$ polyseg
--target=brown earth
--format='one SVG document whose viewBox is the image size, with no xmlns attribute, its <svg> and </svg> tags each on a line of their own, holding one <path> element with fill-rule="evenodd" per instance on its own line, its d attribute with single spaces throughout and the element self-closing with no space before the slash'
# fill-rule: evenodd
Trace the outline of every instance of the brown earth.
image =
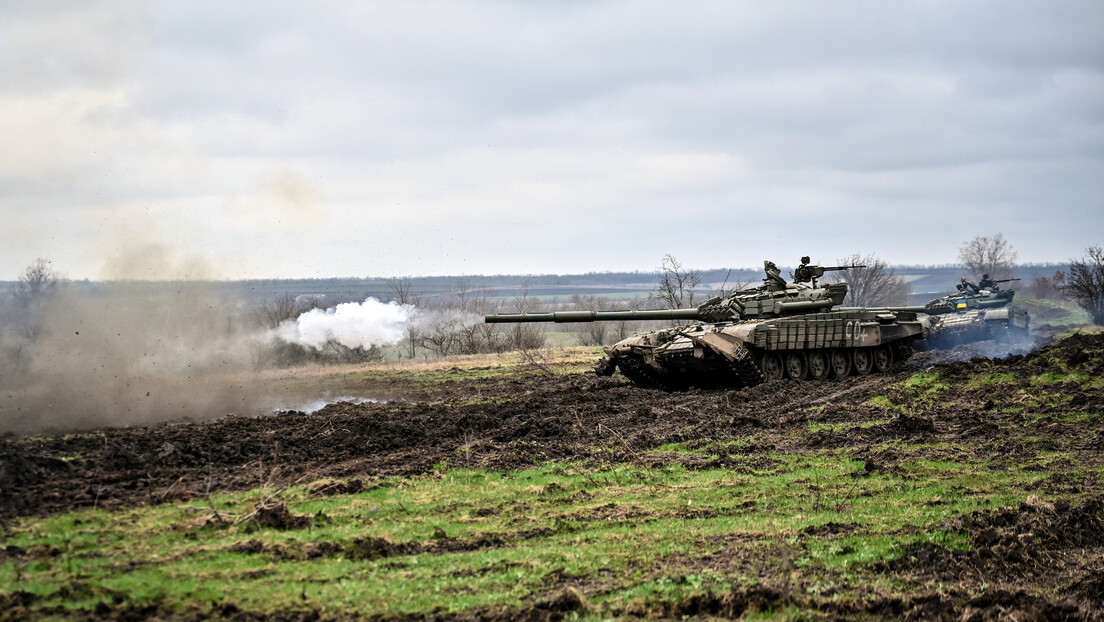
<svg viewBox="0 0 1104 622">
<path fill-rule="evenodd" d="M 216 491 L 337 479 L 317 494 L 342 494 L 362 490 L 383 476 L 422 474 L 447 466 L 516 469 L 551 460 L 580 459 L 595 463 L 640 462 L 645 452 L 672 441 L 704 446 L 755 435 L 756 443 L 730 450 L 766 463 L 779 453 L 841 448 L 866 461 L 866 471 L 891 470 L 907 459 L 951 460 L 964 453 L 990 460 L 995 467 L 1016 464 L 1047 448 L 1074 452 L 1083 463 L 1100 465 L 1104 440 L 1102 391 L 1052 386 L 1061 395 L 1027 414 L 995 408 L 1016 396 L 1020 383 L 969 385 L 980 371 L 1026 378 L 1052 369 L 1056 360 L 1093 378 L 1104 374 L 1104 335 L 1078 335 L 1033 351 L 995 351 L 995 344 L 973 344 L 946 351 L 918 353 L 894 374 L 825 382 L 776 381 L 745 390 L 668 393 L 637 388 L 618 376 L 606 379 L 584 374 L 563 377 L 529 376 L 508 379 L 452 382 L 430 399 L 361 404 L 335 403 L 313 413 L 284 412 L 261 418 L 231 417 L 207 423 L 104 430 L 88 433 L 27 438 L 0 437 L 0 521 L 90 507 L 108 508 L 194 498 Z M 1039 483 L 1039 499 L 1023 506 L 962 517 L 946 528 L 968 533 L 974 546 L 968 553 L 930 545 L 872 569 L 917 586 L 917 596 L 838 603 L 813 602 L 811 596 L 769 585 L 679 604 L 670 610 L 620 613 L 631 616 L 741 615 L 744 611 L 798 605 L 838 616 L 988 619 L 1100 619 L 1104 586 L 1104 482 L 1052 473 Z M 892 386 L 930 367 L 949 388 L 922 411 L 899 414 L 889 421 L 840 433 L 828 428 L 809 434 L 809 423 L 885 421 L 884 411 L 865 402 L 878 394 L 905 401 L 907 388 Z M 522 611 L 476 613 L 474 617 L 556 619 L 583 606 L 570 577 L 564 577 L 556 596 Z M 649 463 L 681 462 L 689 468 L 720 468 L 727 459 L 650 453 Z M 385 557 L 393 544 L 358 540 L 356 555 Z M 918 440 L 934 448 L 903 451 L 876 447 L 889 439 Z M 1073 493 L 1089 501 L 1077 506 L 1040 500 L 1050 495 Z M 284 508 L 272 507 L 256 520 L 295 521 Z M 962 585 L 992 585 L 982 596 L 968 596 Z M 846 534 L 854 525 L 820 526 Z M 709 560 L 671 560 L 692 567 Z M 942 582 L 947 588 L 938 592 L 925 587 Z M 105 611 L 105 618 L 128 613 Z M 494 546 L 460 542 L 455 546 Z"/>
</svg>

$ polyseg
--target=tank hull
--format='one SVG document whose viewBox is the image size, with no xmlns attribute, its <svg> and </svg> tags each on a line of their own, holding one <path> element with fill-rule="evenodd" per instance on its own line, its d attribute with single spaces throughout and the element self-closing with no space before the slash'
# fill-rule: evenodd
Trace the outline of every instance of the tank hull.
<svg viewBox="0 0 1104 622">
<path fill-rule="evenodd" d="M 1030 314 L 1020 307 L 1003 307 L 993 309 L 973 309 L 961 312 L 934 315 L 929 318 L 930 332 L 925 344 L 929 347 L 939 349 L 948 349 L 967 343 L 988 340 L 1010 343 L 1019 343 L 1028 340 Z"/>
<path fill-rule="evenodd" d="M 889 370 L 894 363 L 910 356 L 914 343 L 927 335 L 926 325 L 915 313 L 882 309 L 846 309 L 764 320 L 698 324 L 651 332 L 629 338 L 607 348 L 607 356 L 595 369 L 600 374 L 611 374 L 615 368 L 636 384 L 668 390 L 690 388 L 739 388 L 756 385 L 767 380 L 786 377 L 798 380 L 815 380 Z"/>
</svg>

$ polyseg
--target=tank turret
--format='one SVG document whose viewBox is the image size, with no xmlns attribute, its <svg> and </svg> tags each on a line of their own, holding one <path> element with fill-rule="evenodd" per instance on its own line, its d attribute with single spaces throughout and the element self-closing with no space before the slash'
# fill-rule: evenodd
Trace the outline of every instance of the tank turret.
<svg viewBox="0 0 1104 622">
<path fill-rule="evenodd" d="M 762 285 L 715 297 L 695 308 L 635 311 L 582 311 L 488 315 L 485 322 L 579 322 L 637 320 L 688 320 L 696 323 L 636 335 L 605 349 L 607 355 L 595 368 L 600 375 L 610 375 L 617 370 L 637 384 L 671 390 L 689 387 L 743 387 L 782 377 L 815 380 L 889 370 L 893 363 L 910 355 L 912 342 L 926 335 L 926 327 L 911 310 L 839 308 L 847 294 L 847 283 L 818 284 L 817 280 L 827 272 L 865 266 L 818 266 L 803 257 L 789 284 L 773 261 L 764 261 L 765 278 Z"/>
<path fill-rule="evenodd" d="M 806 256 L 797 270 L 794 283 L 787 283 L 780 275 L 780 271 L 772 261 L 764 261 L 764 269 L 767 275 L 762 286 L 742 290 L 709 299 L 696 308 L 680 309 L 601 311 L 573 311 L 542 313 L 500 314 L 484 316 L 486 323 L 530 322 L 553 322 L 560 323 L 639 320 L 695 320 L 705 322 L 730 322 L 760 318 L 771 318 L 828 309 L 843 303 L 847 290 L 847 283 L 835 283 L 817 286 L 815 280 L 826 272 L 863 266 L 840 266 L 826 267 L 810 265 Z M 814 283 L 811 287 L 804 283 Z"/>
</svg>

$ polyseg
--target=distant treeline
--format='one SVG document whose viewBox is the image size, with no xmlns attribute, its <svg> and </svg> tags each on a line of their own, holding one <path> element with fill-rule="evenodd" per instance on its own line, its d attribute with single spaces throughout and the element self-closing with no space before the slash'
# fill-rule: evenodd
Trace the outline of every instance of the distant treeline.
<svg viewBox="0 0 1104 622">
<path fill-rule="evenodd" d="M 310 279 L 261 279 L 234 281 L 212 281 L 202 284 L 208 292 L 220 293 L 249 305 L 283 296 L 324 297 L 323 306 L 373 297 L 386 302 L 396 298 L 396 281 L 405 280 L 409 291 L 424 303 L 440 302 L 462 290 L 484 292 L 492 298 L 512 298 L 523 295 L 545 299 L 556 298 L 566 301 L 574 295 L 607 297 L 611 299 L 627 299 L 645 297 L 657 284 L 657 272 L 636 271 L 632 272 L 597 272 L 562 275 L 492 275 L 316 278 Z M 906 279 L 916 300 L 922 302 L 951 291 L 966 273 L 961 266 L 949 264 L 936 266 L 892 266 L 896 274 Z M 758 285 L 763 277 L 763 268 L 745 268 L 696 270 L 706 291 L 740 284 Z M 122 287 L 138 292 L 144 290 L 155 291 L 171 283 L 142 281 L 110 282 L 80 280 L 69 284 L 86 294 Z M 1025 289 L 1037 278 L 1053 276 L 1056 271 L 1068 271 L 1069 264 L 1017 264 L 1012 273 L 1021 280 L 1010 288 Z M 789 275 L 795 266 L 780 266 L 783 275 Z M 0 289 L 15 287 L 15 283 L 0 281 Z"/>
</svg>

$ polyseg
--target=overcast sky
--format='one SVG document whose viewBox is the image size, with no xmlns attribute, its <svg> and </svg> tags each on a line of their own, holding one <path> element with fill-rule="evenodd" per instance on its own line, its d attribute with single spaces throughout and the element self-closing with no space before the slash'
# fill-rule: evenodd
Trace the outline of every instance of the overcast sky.
<svg viewBox="0 0 1104 622">
<path fill-rule="evenodd" d="M 960 245 L 977 235 L 1004 234 L 1023 262 L 1063 262 L 1104 240 L 1104 2 L 1011 1 L 837 2 L 412 1 L 350 2 L 197 1 L 67 2 L 0 0 L 0 279 L 13 279 L 38 256 L 71 278 L 246 278 L 581 272 L 655 269 L 666 252 L 693 268 L 756 267 L 766 258 L 791 266 L 803 253 L 825 263 L 861 251 L 897 264 L 955 263 Z"/>
</svg>

